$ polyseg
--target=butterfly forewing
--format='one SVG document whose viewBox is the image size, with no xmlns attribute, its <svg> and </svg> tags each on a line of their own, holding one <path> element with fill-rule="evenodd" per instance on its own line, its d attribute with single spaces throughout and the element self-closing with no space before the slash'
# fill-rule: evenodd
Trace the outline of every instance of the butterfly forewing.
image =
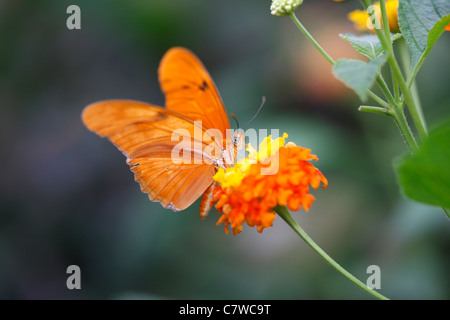
<svg viewBox="0 0 450 320">
<path fill-rule="evenodd" d="M 226 130 L 230 128 L 229 121 L 222 100 L 214 83 L 208 72 L 198 58 L 188 50 L 183 48 L 176 47 L 169 50 L 164 56 L 160 64 L 159 71 L 159 79 L 162 90 L 165 94 L 166 100 L 166 108 L 182 114 L 194 120 L 202 121 L 204 127 L 209 128 L 214 128 L 220 130 L 224 138 L 226 137 Z"/>
</svg>

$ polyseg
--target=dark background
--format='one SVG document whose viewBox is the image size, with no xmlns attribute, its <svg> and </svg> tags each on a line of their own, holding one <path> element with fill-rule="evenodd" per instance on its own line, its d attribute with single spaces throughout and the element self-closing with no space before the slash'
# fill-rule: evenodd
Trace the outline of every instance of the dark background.
<svg viewBox="0 0 450 320">
<path fill-rule="evenodd" d="M 254 128 L 278 129 L 289 134 L 289 140 L 308 148 L 320 158 L 317 166 L 329 180 L 329 189 L 314 190 L 316 201 L 308 213 L 300 211 L 293 214 L 300 224 L 323 249 L 364 283 L 367 279 L 366 268 L 373 264 L 381 267 L 382 294 L 395 299 L 450 299 L 450 222 L 440 209 L 408 201 L 400 194 L 391 163 L 407 150 L 393 122 L 386 117 L 358 112 L 359 100 L 333 77 L 329 63 L 318 54 L 290 20 L 269 15 L 270 1 L 252 0 L 207 1 L 203 0 L 47 1 L 0 0 L 0 140 L 1 146 L 0 211 L 0 299 L 13 299 L 367 299 L 372 298 L 327 265 L 279 219 L 261 235 L 247 225 L 239 236 L 225 235 L 223 226 L 214 226 L 219 216 L 214 209 L 205 221 L 198 218 L 198 202 L 183 212 L 174 213 L 149 200 L 140 190 L 122 156 L 112 144 L 87 130 L 79 120 L 83 107 L 98 100 L 118 98 L 133 99 L 163 105 L 164 99 L 157 81 L 157 67 L 164 52 L 173 46 L 184 46 L 196 53 L 207 67 L 220 91 L 229 113 L 234 112 L 243 124 L 255 113 L 264 95 L 267 100 L 265 107 L 252 124 Z M 330 0 L 306 1 L 296 14 L 334 58 L 360 58 L 337 34 L 355 31 L 346 17 L 360 2 L 335 3 Z M 418 84 L 428 124 L 432 125 L 448 114 L 450 71 L 449 61 L 450 33 L 445 33 L 434 48 L 418 76 Z M 71 3 L 81 7 L 81 30 L 68 30 L 66 9 Z M 81 290 L 68 290 L 66 268 L 73 263 L 81 268 Z"/>
</svg>

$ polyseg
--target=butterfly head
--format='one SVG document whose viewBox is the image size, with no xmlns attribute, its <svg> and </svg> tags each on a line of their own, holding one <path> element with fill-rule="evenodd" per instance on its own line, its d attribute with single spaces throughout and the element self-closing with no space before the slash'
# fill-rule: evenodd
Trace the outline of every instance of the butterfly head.
<svg viewBox="0 0 450 320">
<path fill-rule="evenodd" d="M 232 147 L 237 150 L 239 150 L 244 146 L 245 142 L 245 134 L 242 129 L 237 129 L 239 130 L 236 130 L 231 138 L 231 147 Z"/>
<path fill-rule="evenodd" d="M 227 147 L 223 149 L 221 153 L 222 157 L 213 162 L 215 166 L 225 168 L 233 165 L 236 161 L 239 149 L 243 147 L 245 143 L 245 135 L 242 129 L 239 129 L 234 132 L 229 141 L 226 145 Z"/>
</svg>

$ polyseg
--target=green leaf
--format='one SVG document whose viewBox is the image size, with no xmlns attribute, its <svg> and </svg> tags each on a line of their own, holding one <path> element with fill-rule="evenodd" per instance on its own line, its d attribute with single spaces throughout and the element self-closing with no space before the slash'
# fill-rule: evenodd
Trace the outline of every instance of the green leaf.
<svg viewBox="0 0 450 320">
<path fill-rule="evenodd" d="M 443 32 L 445 27 L 450 23 L 450 0 L 402 0 L 399 5 L 398 14 L 399 27 L 409 47 L 412 57 L 412 69 L 407 84 L 411 84 L 416 75 L 435 43 Z"/>
<path fill-rule="evenodd" d="M 378 73 L 382 66 L 386 61 L 386 54 L 366 62 L 358 60 L 342 59 L 338 60 L 333 67 L 333 74 L 356 92 L 362 101 L 366 101 L 369 89 L 371 88 L 376 78 Z"/>
<path fill-rule="evenodd" d="M 340 34 L 341 38 L 347 41 L 361 54 L 371 59 L 375 58 L 383 54 L 384 50 L 382 45 L 377 35 L 373 34 L 367 34 L 359 36 L 349 33 L 344 34 Z M 391 40 L 394 41 L 402 37 L 401 32 L 396 34 L 391 34 Z"/>
<path fill-rule="evenodd" d="M 396 167 L 397 177 L 403 193 L 408 197 L 417 201 L 433 205 L 450 208 L 450 120 L 448 120 L 432 131 L 416 152 L 412 155 L 406 155 L 396 163 Z"/>
</svg>

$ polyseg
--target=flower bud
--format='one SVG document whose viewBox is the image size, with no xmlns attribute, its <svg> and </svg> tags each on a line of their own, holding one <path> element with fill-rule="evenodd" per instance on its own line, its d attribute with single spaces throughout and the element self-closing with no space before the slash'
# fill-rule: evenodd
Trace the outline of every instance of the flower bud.
<svg viewBox="0 0 450 320">
<path fill-rule="evenodd" d="M 302 4 L 303 0 L 273 0 L 270 8 L 271 12 L 272 15 L 277 16 L 285 16 L 290 14 L 296 10 L 298 6 Z"/>
</svg>

